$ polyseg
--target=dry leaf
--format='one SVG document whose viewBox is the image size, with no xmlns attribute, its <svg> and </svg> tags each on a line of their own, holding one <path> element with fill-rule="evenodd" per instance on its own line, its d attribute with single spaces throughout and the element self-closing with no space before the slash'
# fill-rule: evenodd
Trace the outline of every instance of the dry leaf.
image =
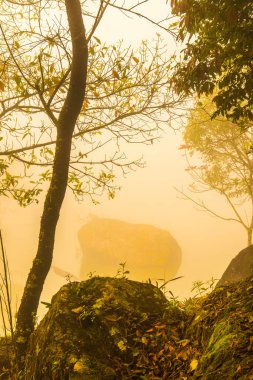
<svg viewBox="0 0 253 380">
<path fill-rule="evenodd" d="M 197 370 L 196 369 L 198 365 L 198 360 L 194 359 L 193 359 L 190 364 L 191 371 Z"/>
<path fill-rule="evenodd" d="M 115 322 L 121 319 L 123 317 L 118 316 L 114 314 L 110 314 L 112 315 L 108 315 L 103 318 L 107 320 L 109 321 L 114 322 Z"/>
<path fill-rule="evenodd" d="M 71 310 L 71 311 L 77 314 L 79 314 L 83 311 L 83 307 L 81 306 L 78 307 Z"/>
</svg>

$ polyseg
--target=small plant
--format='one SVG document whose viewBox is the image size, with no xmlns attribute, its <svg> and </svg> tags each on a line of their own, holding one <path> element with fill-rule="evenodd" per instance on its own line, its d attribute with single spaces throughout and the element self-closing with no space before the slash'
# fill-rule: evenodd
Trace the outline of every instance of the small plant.
<svg viewBox="0 0 253 380">
<path fill-rule="evenodd" d="M 115 277 L 118 278 L 123 279 L 127 279 L 130 272 L 129 270 L 126 270 L 126 262 L 124 262 L 119 264 L 119 268 Z"/>
<path fill-rule="evenodd" d="M 4 335 L 3 341 L 6 348 L 6 355 L 8 363 L 8 369 L 7 371 L 11 379 L 15 379 L 16 360 L 15 344 L 14 333 L 14 326 L 12 310 L 11 293 L 11 280 L 9 268 L 8 261 L 4 248 L 3 239 L 2 234 L 0 229 L 0 237 L 1 259 L 1 267 L 2 265 L 0 276 L 0 314 L 2 319 Z"/>
<path fill-rule="evenodd" d="M 174 294 L 170 289 L 169 292 L 170 295 L 171 296 L 167 297 L 171 304 L 178 307 L 181 307 L 182 303 L 179 299 L 179 297 L 175 295 Z"/>
<path fill-rule="evenodd" d="M 191 292 L 195 293 L 194 296 L 195 297 L 199 297 L 205 294 L 207 294 L 211 292 L 214 288 L 218 280 L 219 279 L 214 279 L 213 276 L 210 280 L 204 281 L 199 281 L 201 280 L 195 281 L 193 282 Z"/>
<path fill-rule="evenodd" d="M 65 280 L 66 278 L 67 283 L 70 283 L 68 284 L 72 283 L 74 276 L 72 274 L 68 273 L 65 275 Z"/>
<path fill-rule="evenodd" d="M 95 275 L 96 271 L 90 271 L 87 275 L 89 279 L 93 279 L 91 278 L 95 277 Z"/>
<path fill-rule="evenodd" d="M 157 279 L 157 281 L 155 283 L 156 287 L 161 290 L 164 294 L 165 296 L 168 291 L 166 287 L 168 283 L 179 279 L 183 277 L 184 276 L 180 276 L 167 280 L 165 278 L 161 279 Z M 170 293 L 172 294 L 173 293 L 169 291 L 169 293 Z"/>
</svg>

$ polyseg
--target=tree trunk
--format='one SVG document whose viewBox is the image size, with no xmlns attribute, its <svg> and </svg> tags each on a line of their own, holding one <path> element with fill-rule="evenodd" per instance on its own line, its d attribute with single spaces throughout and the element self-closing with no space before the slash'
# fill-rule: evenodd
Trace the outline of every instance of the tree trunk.
<svg viewBox="0 0 253 380">
<path fill-rule="evenodd" d="M 252 238 L 253 228 L 251 227 L 249 227 L 247 231 L 247 235 L 248 239 L 247 240 L 248 246 L 252 244 Z"/>
<path fill-rule="evenodd" d="M 65 3 L 72 43 L 72 65 L 69 89 L 58 120 L 57 129 L 57 140 L 51 181 L 44 205 L 40 228 L 38 248 L 37 253 L 28 276 L 20 306 L 17 314 L 16 333 L 16 341 L 19 359 L 22 364 L 22 356 L 25 352 L 30 334 L 34 329 L 34 322 L 36 315 L 40 297 L 46 277 L 49 271 L 52 261 L 56 226 L 58 221 L 60 211 L 67 187 L 72 138 L 76 121 L 79 115 L 84 100 L 86 83 L 88 52 L 84 26 L 82 18 L 80 0 L 65 0 Z"/>
</svg>

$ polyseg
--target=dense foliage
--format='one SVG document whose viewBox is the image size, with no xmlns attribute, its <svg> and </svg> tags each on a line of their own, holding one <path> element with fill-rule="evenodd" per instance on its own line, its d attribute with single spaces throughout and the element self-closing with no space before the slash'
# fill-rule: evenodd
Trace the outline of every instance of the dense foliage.
<svg viewBox="0 0 253 380">
<path fill-rule="evenodd" d="M 185 42 L 182 52 L 182 60 L 177 65 L 175 79 L 177 92 L 196 92 L 200 94 L 207 94 L 212 93 L 216 85 L 218 91 L 214 97 L 217 108 L 215 115 L 221 114 L 234 120 L 242 118 L 253 119 L 252 109 L 253 101 L 252 89 L 253 85 L 253 12 L 251 0 L 171 0 L 173 13 L 180 17 L 178 39 Z"/>
</svg>

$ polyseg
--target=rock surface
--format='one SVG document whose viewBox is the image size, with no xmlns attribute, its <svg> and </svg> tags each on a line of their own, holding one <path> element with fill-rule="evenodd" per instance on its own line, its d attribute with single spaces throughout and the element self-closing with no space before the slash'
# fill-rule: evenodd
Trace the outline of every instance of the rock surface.
<svg viewBox="0 0 253 380">
<path fill-rule="evenodd" d="M 198 362 L 197 368 L 190 379 L 207 380 L 233 380 L 237 379 L 244 380 L 253 380 L 253 276 L 244 280 L 230 285 L 216 288 L 212 293 L 197 302 L 192 321 L 186 330 L 185 335 L 191 341 L 190 345 L 196 350 L 194 355 Z"/>
<path fill-rule="evenodd" d="M 150 328 L 151 324 L 161 319 L 167 305 L 166 299 L 161 291 L 149 284 L 143 284 L 125 279 L 105 278 L 93 278 L 85 282 L 75 282 L 65 286 L 53 297 L 50 309 L 32 336 L 26 362 L 26 380 L 52 379 L 57 380 L 68 379 L 103 380 L 120 379 L 122 369 L 119 363 L 125 363 L 126 366 L 134 360 L 133 348 L 136 331 L 139 327 L 139 334 Z"/>
<path fill-rule="evenodd" d="M 81 228 L 78 234 L 79 239 L 83 253 L 80 274 L 80 279 L 86 279 L 89 272 L 93 272 L 98 273 L 103 276 L 115 276 L 120 263 L 126 262 L 126 266 L 130 273 L 129 278 L 140 281 L 145 281 L 149 278 L 153 280 L 162 279 L 169 279 L 174 277 L 181 263 L 181 249 L 169 232 L 150 225 L 140 224 L 132 224 L 117 220 L 94 217 L 92 217 L 90 221 Z"/>
<path fill-rule="evenodd" d="M 53 379 L 116 380 L 124 379 L 171 380 L 253 380 L 253 277 L 231 285 L 218 287 L 209 295 L 189 300 L 183 304 L 175 300 L 168 301 L 159 289 L 154 286 L 124 279 L 106 278 L 95 278 L 79 283 L 71 283 L 65 286 L 54 296 L 49 311 L 32 336 L 27 355 L 25 380 Z"/>
<path fill-rule="evenodd" d="M 219 281 L 216 286 L 226 285 L 232 283 L 233 283 L 246 278 L 249 276 L 253 275 L 253 245 L 251 245 L 239 252 L 238 255 L 233 258 L 226 270 Z"/>
</svg>

